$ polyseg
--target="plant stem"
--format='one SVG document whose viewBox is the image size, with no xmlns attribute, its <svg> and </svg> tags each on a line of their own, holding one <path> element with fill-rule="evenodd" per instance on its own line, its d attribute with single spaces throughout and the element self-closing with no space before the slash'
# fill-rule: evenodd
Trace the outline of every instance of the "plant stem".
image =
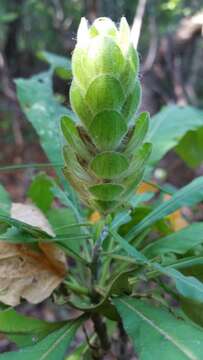
<svg viewBox="0 0 203 360">
<path fill-rule="evenodd" d="M 67 287 L 67 288 L 72 290 L 75 294 L 81 295 L 85 295 L 88 296 L 89 294 L 89 290 L 87 288 L 83 287 L 76 283 L 73 283 L 69 281 L 65 280 L 64 283 Z"/>
<path fill-rule="evenodd" d="M 100 255 L 102 250 L 102 244 L 108 234 L 108 227 L 106 226 L 104 226 L 97 240 L 93 249 L 92 264 L 91 263 L 92 275 L 92 285 L 94 285 L 98 278 L 99 266 L 100 259 Z"/>
<path fill-rule="evenodd" d="M 106 325 L 99 314 L 95 313 L 92 313 L 91 318 L 94 325 L 94 327 L 95 331 L 98 336 L 100 342 L 101 348 L 105 354 L 106 353 L 110 350 L 110 343 L 108 337 Z"/>
</svg>

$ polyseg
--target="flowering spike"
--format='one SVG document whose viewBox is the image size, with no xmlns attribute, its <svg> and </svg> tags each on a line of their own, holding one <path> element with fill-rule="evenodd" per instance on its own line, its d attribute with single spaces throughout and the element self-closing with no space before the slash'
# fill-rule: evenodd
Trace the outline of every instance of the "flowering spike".
<svg viewBox="0 0 203 360">
<path fill-rule="evenodd" d="M 137 114 L 141 96 L 141 86 L 138 78 L 139 60 L 137 52 L 133 47 L 130 38 L 130 28 L 125 18 L 121 18 L 119 30 L 109 18 L 98 18 L 89 28 L 87 21 L 83 18 L 79 26 L 77 42 L 72 59 L 73 79 L 70 91 L 70 101 L 73 109 L 79 118 L 76 125 L 71 119 L 63 118 L 62 123 L 62 130 L 67 143 L 64 149 L 64 157 L 65 163 L 64 174 L 72 185 L 80 195 L 81 200 L 91 207 L 95 208 L 101 212 L 107 213 L 113 211 L 117 207 L 126 203 L 137 187 L 142 179 L 146 162 L 150 154 L 151 148 L 150 144 L 145 143 L 145 137 L 148 127 L 148 116 L 144 113 L 139 116 Z"/>
</svg>

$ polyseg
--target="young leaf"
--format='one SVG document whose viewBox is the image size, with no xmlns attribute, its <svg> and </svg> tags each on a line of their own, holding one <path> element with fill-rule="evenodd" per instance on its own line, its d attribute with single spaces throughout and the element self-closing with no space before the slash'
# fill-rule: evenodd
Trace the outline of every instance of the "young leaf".
<svg viewBox="0 0 203 360">
<path fill-rule="evenodd" d="M 165 237 L 159 239 L 151 243 L 144 248 L 143 252 L 148 258 L 151 257 L 151 258 L 155 256 L 162 255 L 172 252 L 178 254 L 183 254 L 200 244 L 203 243 L 203 223 L 194 223 L 177 232 L 171 234 Z"/>
<path fill-rule="evenodd" d="M 81 324 L 83 320 L 82 318 L 76 319 L 78 320 L 69 321 L 66 325 L 50 334 L 42 340 L 36 344 L 32 346 L 27 347 L 16 352 L 11 352 L 0 355 L 0 360 L 57 360 L 64 360 L 65 353 L 71 342 L 78 328 Z"/>
<path fill-rule="evenodd" d="M 138 353 L 140 360 L 159 359 L 161 354 L 164 354 L 164 359 L 169 360 L 173 359 L 178 360 L 199 360 L 202 358 L 203 350 L 203 334 L 201 330 L 179 319 L 174 318 L 168 311 L 153 306 L 144 301 L 143 301 L 125 297 L 118 299 L 114 299 L 113 301 L 122 319 L 126 331 L 131 338 L 135 349 Z"/>
<path fill-rule="evenodd" d="M 179 190 L 167 201 L 166 201 L 157 207 L 137 225 L 133 226 L 127 235 L 127 241 L 132 240 L 135 236 L 139 235 L 142 231 L 152 225 L 159 220 L 172 213 L 178 209 L 183 206 L 192 206 L 202 201 L 203 197 L 203 177 L 198 177 L 189 184 Z"/>
</svg>

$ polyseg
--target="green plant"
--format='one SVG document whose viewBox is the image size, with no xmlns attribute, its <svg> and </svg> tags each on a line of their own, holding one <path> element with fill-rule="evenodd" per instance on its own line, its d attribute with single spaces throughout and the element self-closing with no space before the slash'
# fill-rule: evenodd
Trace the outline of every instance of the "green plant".
<svg viewBox="0 0 203 360">
<path fill-rule="evenodd" d="M 103 18 L 95 21 L 89 29 L 84 18 L 79 28 L 78 39 L 72 62 L 73 80 L 71 88 L 71 102 L 76 115 L 57 102 L 52 89 L 52 76 L 59 63 L 61 69 L 63 62 L 51 56 L 51 69 L 28 80 L 17 79 L 17 92 L 22 108 L 39 135 L 41 144 L 57 174 L 57 181 L 42 172 L 33 181 L 28 191 L 28 196 L 35 205 L 13 204 L 4 188 L 0 186 L 0 248 L 0 301 L 4 304 L 0 313 L 0 330 L 21 349 L 17 352 L 10 352 L 0 355 L 0 359 L 91 359 L 102 359 L 107 354 L 119 359 L 129 359 L 130 355 L 127 340 L 128 335 L 140 360 L 160 359 L 164 355 L 165 360 L 201 359 L 203 352 L 203 320 L 201 315 L 203 300 L 203 235 L 203 223 L 193 223 L 175 232 L 168 217 L 183 206 L 192 207 L 203 200 L 203 178 L 199 177 L 183 188 L 173 192 L 168 200 L 164 200 L 164 194 L 168 192 L 167 188 L 153 185 L 157 189 L 156 198 L 150 190 L 140 193 L 135 191 L 142 180 L 148 182 L 153 168 L 166 152 L 177 145 L 188 131 L 202 126 L 202 120 L 198 118 L 194 124 L 185 117 L 177 137 L 173 127 L 164 122 L 162 115 L 150 122 L 148 114 L 136 114 L 139 103 L 140 89 L 138 74 L 138 57 L 130 42 L 130 31 L 124 17 L 121 21 L 119 31 L 109 19 Z M 25 316 L 7 306 L 17 306 L 22 298 L 36 304 L 49 297 L 56 304 L 81 311 L 82 315 L 75 319 L 50 323 Z M 85 335 L 84 341 L 66 358 L 66 352 L 77 330 L 82 325 Z M 87 319 L 92 319 L 94 327 L 88 336 L 85 329 Z M 113 347 L 111 339 L 114 333 L 118 334 L 117 345 Z M 61 153 L 60 144 L 64 140 L 64 160 Z M 65 255 L 73 261 L 67 269 Z M 54 198 L 62 204 L 60 208 L 54 207 Z M 60 116 L 63 139 L 58 125 Z M 64 175 L 61 169 L 64 161 Z"/>
</svg>

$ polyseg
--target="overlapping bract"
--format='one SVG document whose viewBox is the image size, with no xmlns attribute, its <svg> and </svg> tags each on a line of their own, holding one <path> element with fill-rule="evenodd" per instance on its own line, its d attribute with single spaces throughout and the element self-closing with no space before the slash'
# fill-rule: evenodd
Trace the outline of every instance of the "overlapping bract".
<svg viewBox="0 0 203 360">
<path fill-rule="evenodd" d="M 69 181 L 78 192 L 81 198 L 88 206 L 96 208 L 103 212 L 109 212 L 121 204 L 125 204 L 135 190 L 142 178 L 146 162 L 151 152 L 151 144 L 144 142 L 148 127 L 149 117 L 147 113 L 141 113 L 138 117 L 136 113 L 139 106 L 141 94 L 141 89 L 138 77 L 139 61 L 137 53 L 130 41 L 130 30 L 125 18 L 121 18 L 119 30 L 109 18 L 98 18 L 89 29 L 86 20 L 82 19 L 78 32 L 77 43 L 72 59 L 73 80 L 70 91 L 70 99 L 72 107 L 78 117 L 77 123 L 68 116 L 62 118 L 62 130 L 67 143 L 64 147 L 65 166 L 64 171 L 65 175 Z"/>
</svg>

